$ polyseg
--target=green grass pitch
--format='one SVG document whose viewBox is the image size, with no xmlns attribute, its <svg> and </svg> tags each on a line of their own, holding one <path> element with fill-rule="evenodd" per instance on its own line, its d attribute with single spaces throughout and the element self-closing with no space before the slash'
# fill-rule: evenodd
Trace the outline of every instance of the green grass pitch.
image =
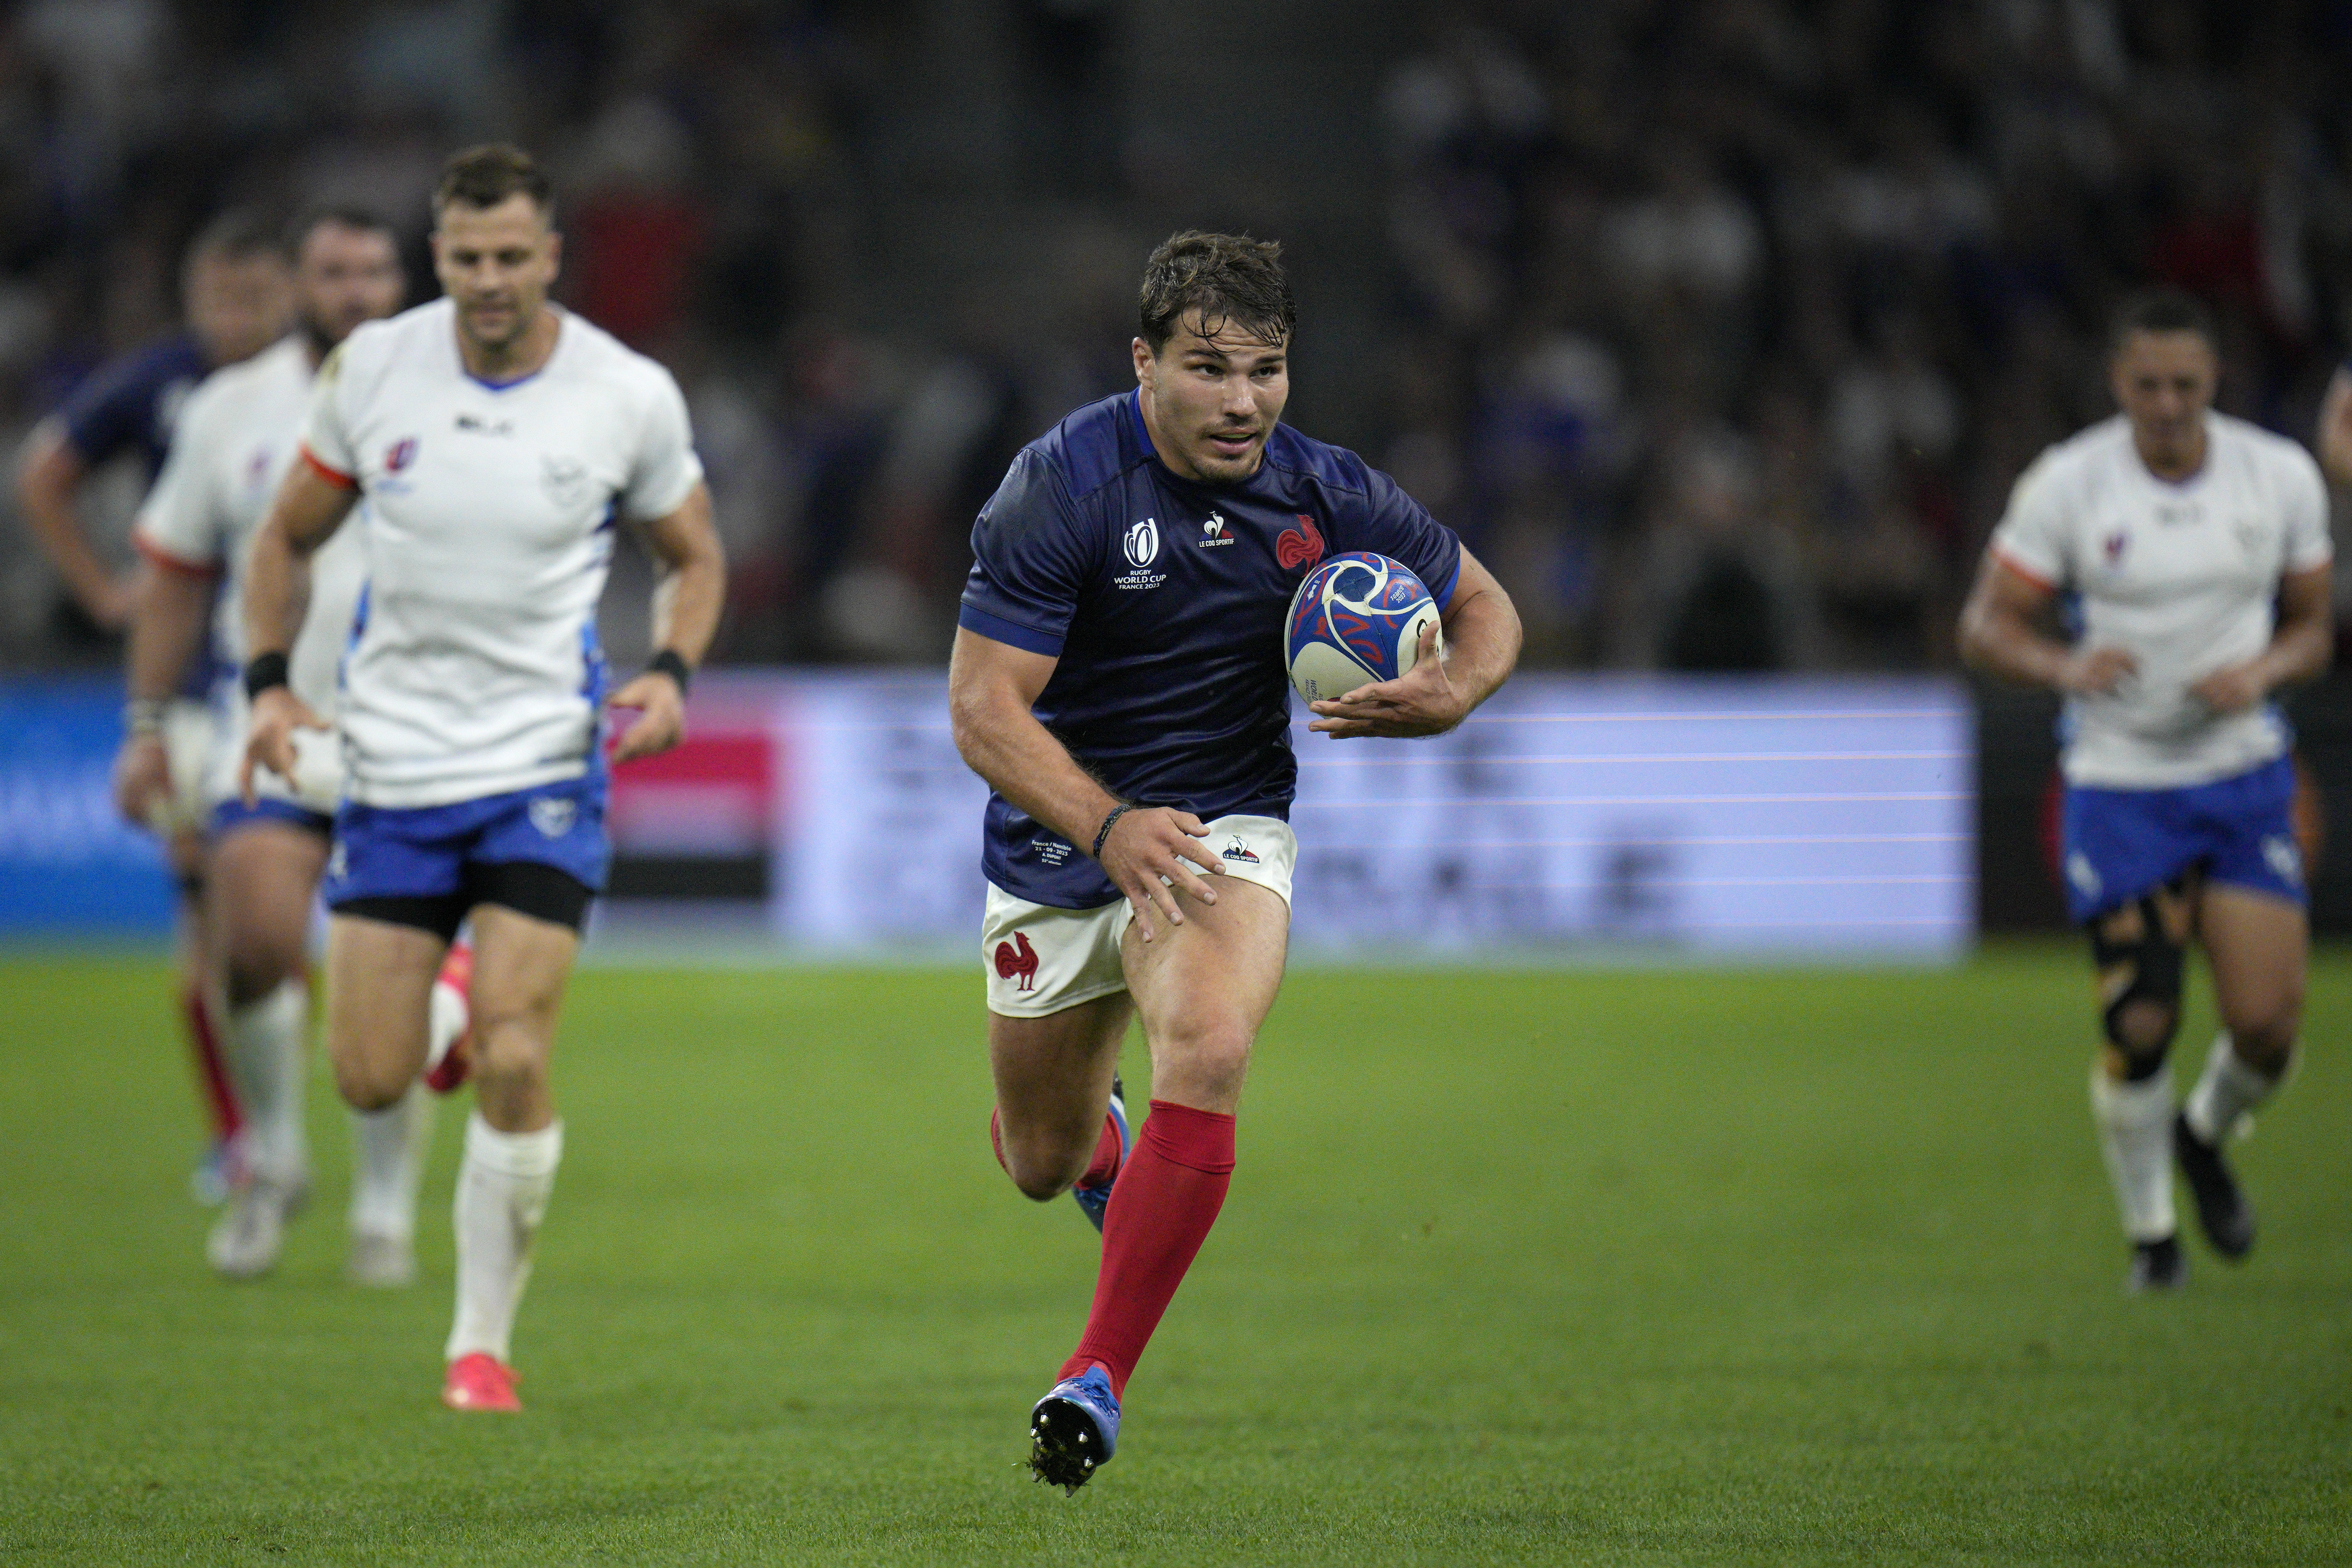
<svg viewBox="0 0 2352 1568">
<path fill-rule="evenodd" d="M 436 1403 L 449 1287 L 448 1193 L 462 1108 L 444 1106 L 412 1290 L 367 1294 L 341 1282 L 348 1137 L 320 1072 L 312 1112 L 320 1190 L 274 1278 L 240 1288 L 208 1278 L 184 1178 L 195 1135 L 162 968 L 149 962 L 21 958 L 0 965 L 0 1562 L 107 1563 L 2315 1563 L 2352 1561 L 2352 1072 L 2343 1050 L 2352 959 L 2324 956 L 2312 992 L 2309 1059 L 2239 1156 L 2265 1226 L 2253 1259 L 2231 1268 L 2192 1243 L 2190 1287 L 2172 1300 L 2126 1300 L 2125 1260 L 2084 1107 L 2091 1015 L 2082 958 L 2072 946 L 1999 949 L 1953 972 L 1308 972 L 1294 976 L 1260 1043 L 1230 1205 L 1131 1386 L 1118 1458 L 1075 1499 L 1026 1479 L 1024 1415 L 1081 1327 L 1096 1244 L 1074 1205 L 1024 1203 L 989 1160 L 978 976 L 940 971 L 588 971 L 575 984 L 557 1061 L 568 1151 L 517 1338 L 526 1415 L 455 1417 Z M 2194 1072 L 2211 1030 L 2200 979 L 2179 1070 Z"/>
</svg>

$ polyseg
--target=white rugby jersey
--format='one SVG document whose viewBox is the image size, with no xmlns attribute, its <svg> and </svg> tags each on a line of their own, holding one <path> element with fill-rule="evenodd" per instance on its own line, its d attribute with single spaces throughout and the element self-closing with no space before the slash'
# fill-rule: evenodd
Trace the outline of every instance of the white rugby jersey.
<svg viewBox="0 0 2352 1568">
<path fill-rule="evenodd" d="M 133 534 L 143 553 L 164 569 L 226 576 L 215 607 L 213 640 L 219 659 L 233 669 L 241 668 L 247 656 L 241 592 L 250 544 L 299 447 L 315 380 L 305 341 L 299 333 L 208 377 L 184 405 L 167 461 L 142 508 Z M 360 528 L 349 526 L 314 554 L 308 612 L 289 656 L 289 686 L 307 705 L 330 722 L 334 719 L 338 665 L 350 630 L 364 570 Z M 233 795 L 248 718 L 241 683 L 231 679 L 219 694 L 220 740 L 206 765 L 203 794 L 209 803 Z M 305 731 L 301 788 L 290 790 L 272 773 L 257 772 L 258 791 L 331 811 L 335 802 L 334 758 L 323 736 Z"/>
<path fill-rule="evenodd" d="M 2270 705 L 2221 716 L 2189 693 L 2190 686 L 2214 670 L 2257 658 L 2273 636 L 2273 600 L 2282 576 L 2326 564 L 2332 556 L 2326 489 L 2315 459 L 2299 445 L 2233 417 L 2207 414 L 2207 459 L 2198 474 L 2178 485 L 2158 479 L 2139 458 L 2127 421 L 2119 415 L 2048 449 L 2021 476 L 1991 544 L 2000 561 L 2040 584 L 2079 595 L 2083 647 L 2116 647 L 2134 654 L 2139 668 L 2111 697 L 2070 697 L 2063 773 L 2077 784 L 2127 788 L 2180 787 L 2231 776 L 2277 758 L 2288 744 L 2284 721 Z"/>
<path fill-rule="evenodd" d="M 594 623 L 618 518 L 646 521 L 675 511 L 702 476 L 681 395 L 669 373 L 573 313 L 562 312 L 552 357 L 533 375 L 499 386 L 470 377 L 460 357 L 453 304 L 445 299 L 357 329 L 323 367 L 305 439 L 308 459 L 331 481 L 361 489 L 368 502 L 364 537 L 367 583 L 344 672 L 341 710 L 349 799 L 377 806 L 418 807 L 473 799 L 581 775 L 596 758 L 605 676 Z"/>
</svg>

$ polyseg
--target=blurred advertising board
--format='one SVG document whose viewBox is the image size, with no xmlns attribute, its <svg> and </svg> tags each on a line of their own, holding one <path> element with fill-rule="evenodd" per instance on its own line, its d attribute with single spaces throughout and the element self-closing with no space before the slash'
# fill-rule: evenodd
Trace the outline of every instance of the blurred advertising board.
<svg viewBox="0 0 2352 1568">
<path fill-rule="evenodd" d="M 1966 952 L 1974 933 L 1973 721 L 1965 688 L 1936 679 L 1670 679 L 1522 676 L 1454 734 L 1428 741 L 1333 742 L 1296 727 L 1300 763 L 1295 943 L 1333 956 L 1500 956 L 1581 948 L 1709 955 L 1949 958 Z M 693 912 L 692 929 L 801 952 L 960 952 L 974 942 L 983 891 L 977 863 L 983 786 L 957 758 L 946 721 L 942 674 L 711 672 L 697 684 L 687 745 L 615 771 L 611 819 L 616 853 L 611 926 L 641 934 L 663 930 L 664 911 Z M 98 686 L 16 687 L 0 711 L 0 784 L 16 807 L 0 829 L 0 930 L 157 927 L 169 903 L 152 847 L 112 818 L 104 790 L 115 734 L 115 699 Z"/>
</svg>

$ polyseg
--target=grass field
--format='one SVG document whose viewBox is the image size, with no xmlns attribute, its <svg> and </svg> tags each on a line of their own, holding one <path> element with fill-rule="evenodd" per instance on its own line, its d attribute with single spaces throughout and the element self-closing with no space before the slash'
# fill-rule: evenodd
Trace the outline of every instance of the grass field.
<svg viewBox="0 0 2352 1568">
<path fill-rule="evenodd" d="M 1298 974 L 1263 1037 L 1227 1212 L 1130 1386 L 1119 1458 L 1075 1499 L 1028 1482 L 1024 1413 L 1077 1334 L 1092 1276 L 1093 1236 L 1072 1205 L 1024 1203 L 989 1161 L 977 979 L 957 972 L 587 972 L 577 983 L 558 1059 L 568 1151 L 517 1339 L 526 1415 L 456 1417 L 436 1405 L 458 1107 L 445 1107 L 413 1290 L 372 1295 L 341 1282 L 347 1134 L 322 1083 L 313 1107 L 321 1193 L 273 1279 L 236 1288 L 208 1278 L 184 1178 L 195 1135 L 158 965 L 28 959 L 0 964 L 0 1121 L 8 1177 L 0 1237 L 0 1561 L 112 1563 L 2315 1563 L 2352 1561 L 2352 1073 L 2343 1051 L 2352 960 L 2323 959 L 2311 1002 L 2311 1059 L 2240 1155 L 2266 1228 L 2244 1268 L 2192 1247 L 2190 1287 L 2172 1300 L 2133 1300 L 2084 1103 L 2088 989 L 2072 946 L 1996 951 L 1954 972 Z M 2200 1005 L 2180 1066 L 2193 1073 L 2211 1028 Z"/>
</svg>

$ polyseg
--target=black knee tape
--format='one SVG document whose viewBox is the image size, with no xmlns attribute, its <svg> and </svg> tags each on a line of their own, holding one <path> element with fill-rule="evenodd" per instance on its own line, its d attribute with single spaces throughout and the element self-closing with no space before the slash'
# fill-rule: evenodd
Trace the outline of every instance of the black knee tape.
<svg viewBox="0 0 2352 1568">
<path fill-rule="evenodd" d="M 2153 894 L 2137 900 L 2143 931 L 2136 940 L 2117 941 L 2107 936 L 2100 923 L 2093 923 L 2091 936 L 2095 963 L 2102 975 L 2117 966 L 2128 967 L 2129 979 L 2106 1005 L 2102 1020 L 2106 1037 L 2126 1059 L 2126 1081 L 2144 1081 L 2161 1068 L 2179 1026 L 2183 987 L 2185 949 L 2170 938 Z M 2137 1001 L 2160 1006 L 2168 1021 L 2160 1039 L 2151 1044 L 2131 1041 L 2123 1031 L 2122 1018 L 2126 1009 Z"/>
</svg>

